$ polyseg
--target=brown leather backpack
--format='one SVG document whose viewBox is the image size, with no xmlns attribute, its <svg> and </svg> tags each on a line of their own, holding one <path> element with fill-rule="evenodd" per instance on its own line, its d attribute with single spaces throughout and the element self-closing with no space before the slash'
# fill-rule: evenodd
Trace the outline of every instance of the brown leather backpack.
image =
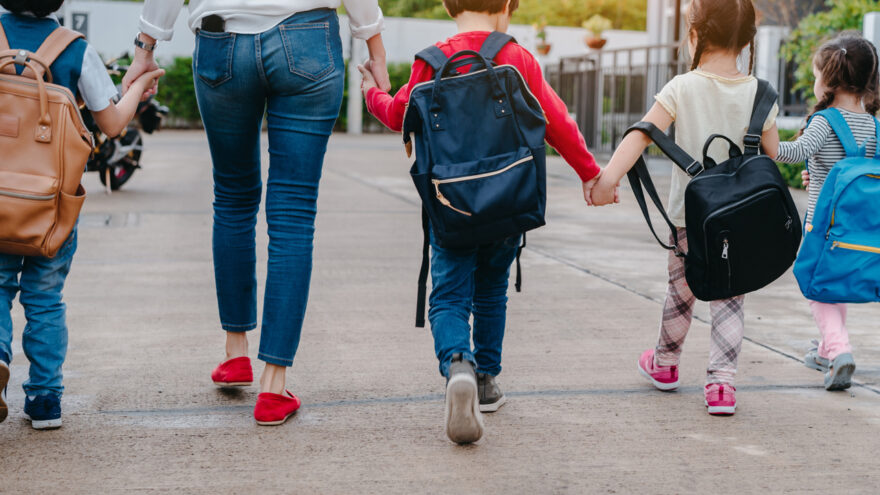
<svg viewBox="0 0 880 495">
<path fill-rule="evenodd" d="M 53 257 L 65 242 L 75 226 L 85 198 L 85 192 L 80 183 L 88 159 L 92 150 L 92 137 L 82 119 L 74 96 L 69 89 L 52 83 L 51 64 L 70 44 L 83 35 L 61 27 L 52 32 L 36 53 L 10 49 L 5 33 L 0 25 L 0 252 L 17 255 Z M 15 74 L 15 64 L 27 67 L 20 76 Z"/>
</svg>

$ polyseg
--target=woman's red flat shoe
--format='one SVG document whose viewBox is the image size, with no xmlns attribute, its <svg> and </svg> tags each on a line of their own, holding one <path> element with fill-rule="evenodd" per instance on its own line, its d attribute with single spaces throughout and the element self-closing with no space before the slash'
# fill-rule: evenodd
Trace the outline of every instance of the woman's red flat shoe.
<svg viewBox="0 0 880 495">
<path fill-rule="evenodd" d="M 224 387 L 237 386 L 250 386 L 253 382 L 253 373 L 250 358 L 245 356 L 230 359 L 222 363 L 213 371 L 211 376 L 213 381 L 216 385 Z"/>
<path fill-rule="evenodd" d="M 301 400 L 286 389 L 284 394 L 264 393 L 259 393 L 254 411 L 254 416 L 258 425 L 271 426 L 282 424 L 300 408 L 301 404 Z"/>
</svg>

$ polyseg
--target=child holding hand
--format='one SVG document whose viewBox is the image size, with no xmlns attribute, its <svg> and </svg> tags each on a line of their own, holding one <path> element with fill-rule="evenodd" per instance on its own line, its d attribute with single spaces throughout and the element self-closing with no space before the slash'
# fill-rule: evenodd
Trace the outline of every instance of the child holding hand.
<svg viewBox="0 0 880 495">
<path fill-rule="evenodd" d="M 676 77 L 666 85 L 656 97 L 656 103 L 643 119 L 664 131 L 676 122 L 676 143 L 691 156 L 701 156 L 704 143 L 712 134 L 721 134 L 730 138 L 742 148 L 759 83 L 751 74 L 754 57 L 754 39 L 757 32 L 755 8 L 751 0 L 693 0 L 687 11 L 689 53 L 693 60 L 691 71 Z M 679 386 L 678 368 L 682 349 L 690 327 L 696 299 L 686 282 L 684 260 L 671 252 L 668 265 L 669 281 L 658 341 L 655 347 L 642 353 L 638 361 L 639 372 L 658 389 L 670 392 Z M 708 413 L 714 415 L 733 415 L 736 407 L 734 380 L 744 332 L 743 296 L 710 302 L 712 324 L 709 365 L 707 371 L 704 393 Z M 592 192 L 593 204 L 602 205 L 613 201 L 615 187 L 651 142 L 643 133 L 633 132 L 622 141 Z M 677 167 L 673 167 L 672 181 L 668 207 L 669 217 L 678 230 L 679 250 L 687 252 L 684 191 L 691 178 Z M 775 147 L 778 139 L 775 121 L 779 109 L 775 105 L 764 124 L 762 140 L 766 147 Z M 748 74 L 740 72 L 737 61 L 739 54 L 748 46 L 752 55 Z M 716 142 L 708 154 L 719 163 L 727 159 L 727 148 Z"/>
</svg>

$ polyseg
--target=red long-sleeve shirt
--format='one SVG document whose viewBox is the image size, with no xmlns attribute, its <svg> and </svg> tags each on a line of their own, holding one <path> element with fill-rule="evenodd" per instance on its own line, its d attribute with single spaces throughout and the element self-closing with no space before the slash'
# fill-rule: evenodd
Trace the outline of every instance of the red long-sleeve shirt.
<svg viewBox="0 0 880 495">
<path fill-rule="evenodd" d="M 564 103 L 544 79 L 538 62 L 527 50 L 514 43 L 508 43 L 494 60 L 497 65 L 512 65 L 520 71 L 531 91 L 535 95 L 544 111 L 547 120 L 546 139 L 551 146 L 558 151 L 584 182 L 591 180 L 601 171 L 593 156 L 587 148 L 585 141 L 576 124 L 570 116 Z M 409 82 L 393 96 L 376 88 L 372 88 L 367 94 L 366 99 L 368 111 L 394 132 L 401 132 L 405 110 L 410 97 L 411 88 L 422 82 L 433 80 L 435 71 L 422 60 L 417 59 L 414 64 Z M 436 44 L 448 56 L 463 50 L 479 50 L 489 33 L 485 32 L 464 32 Z"/>
</svg>

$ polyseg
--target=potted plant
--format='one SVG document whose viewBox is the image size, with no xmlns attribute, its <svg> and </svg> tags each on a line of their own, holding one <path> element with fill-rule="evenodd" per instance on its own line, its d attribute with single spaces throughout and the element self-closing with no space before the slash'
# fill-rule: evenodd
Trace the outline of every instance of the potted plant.
<svg viewBox="0 0 880 495">
<path fill-rule="evenodd" d="M 552 46 L 551 44 L 547 43 L 546 21 L 542 19 L 542 21 L 533 25 L 533 29 L 535 30 L 537 42 L 536 45 L 536 49 L 540 55 L 544 56 L 548 55 L 551 50 Z"/>
<path fill-rule="evenodd" d="M 603 33 L 613 27 L 612 23 L 609 19 L 597 14 L 584 21 L 582 25 L 589 33 L 585 38 L 585 42 L 590 48 L 598 50 L 604 47 L 607 42 L 607 39 L 602 38 Z"/>
</svg>

